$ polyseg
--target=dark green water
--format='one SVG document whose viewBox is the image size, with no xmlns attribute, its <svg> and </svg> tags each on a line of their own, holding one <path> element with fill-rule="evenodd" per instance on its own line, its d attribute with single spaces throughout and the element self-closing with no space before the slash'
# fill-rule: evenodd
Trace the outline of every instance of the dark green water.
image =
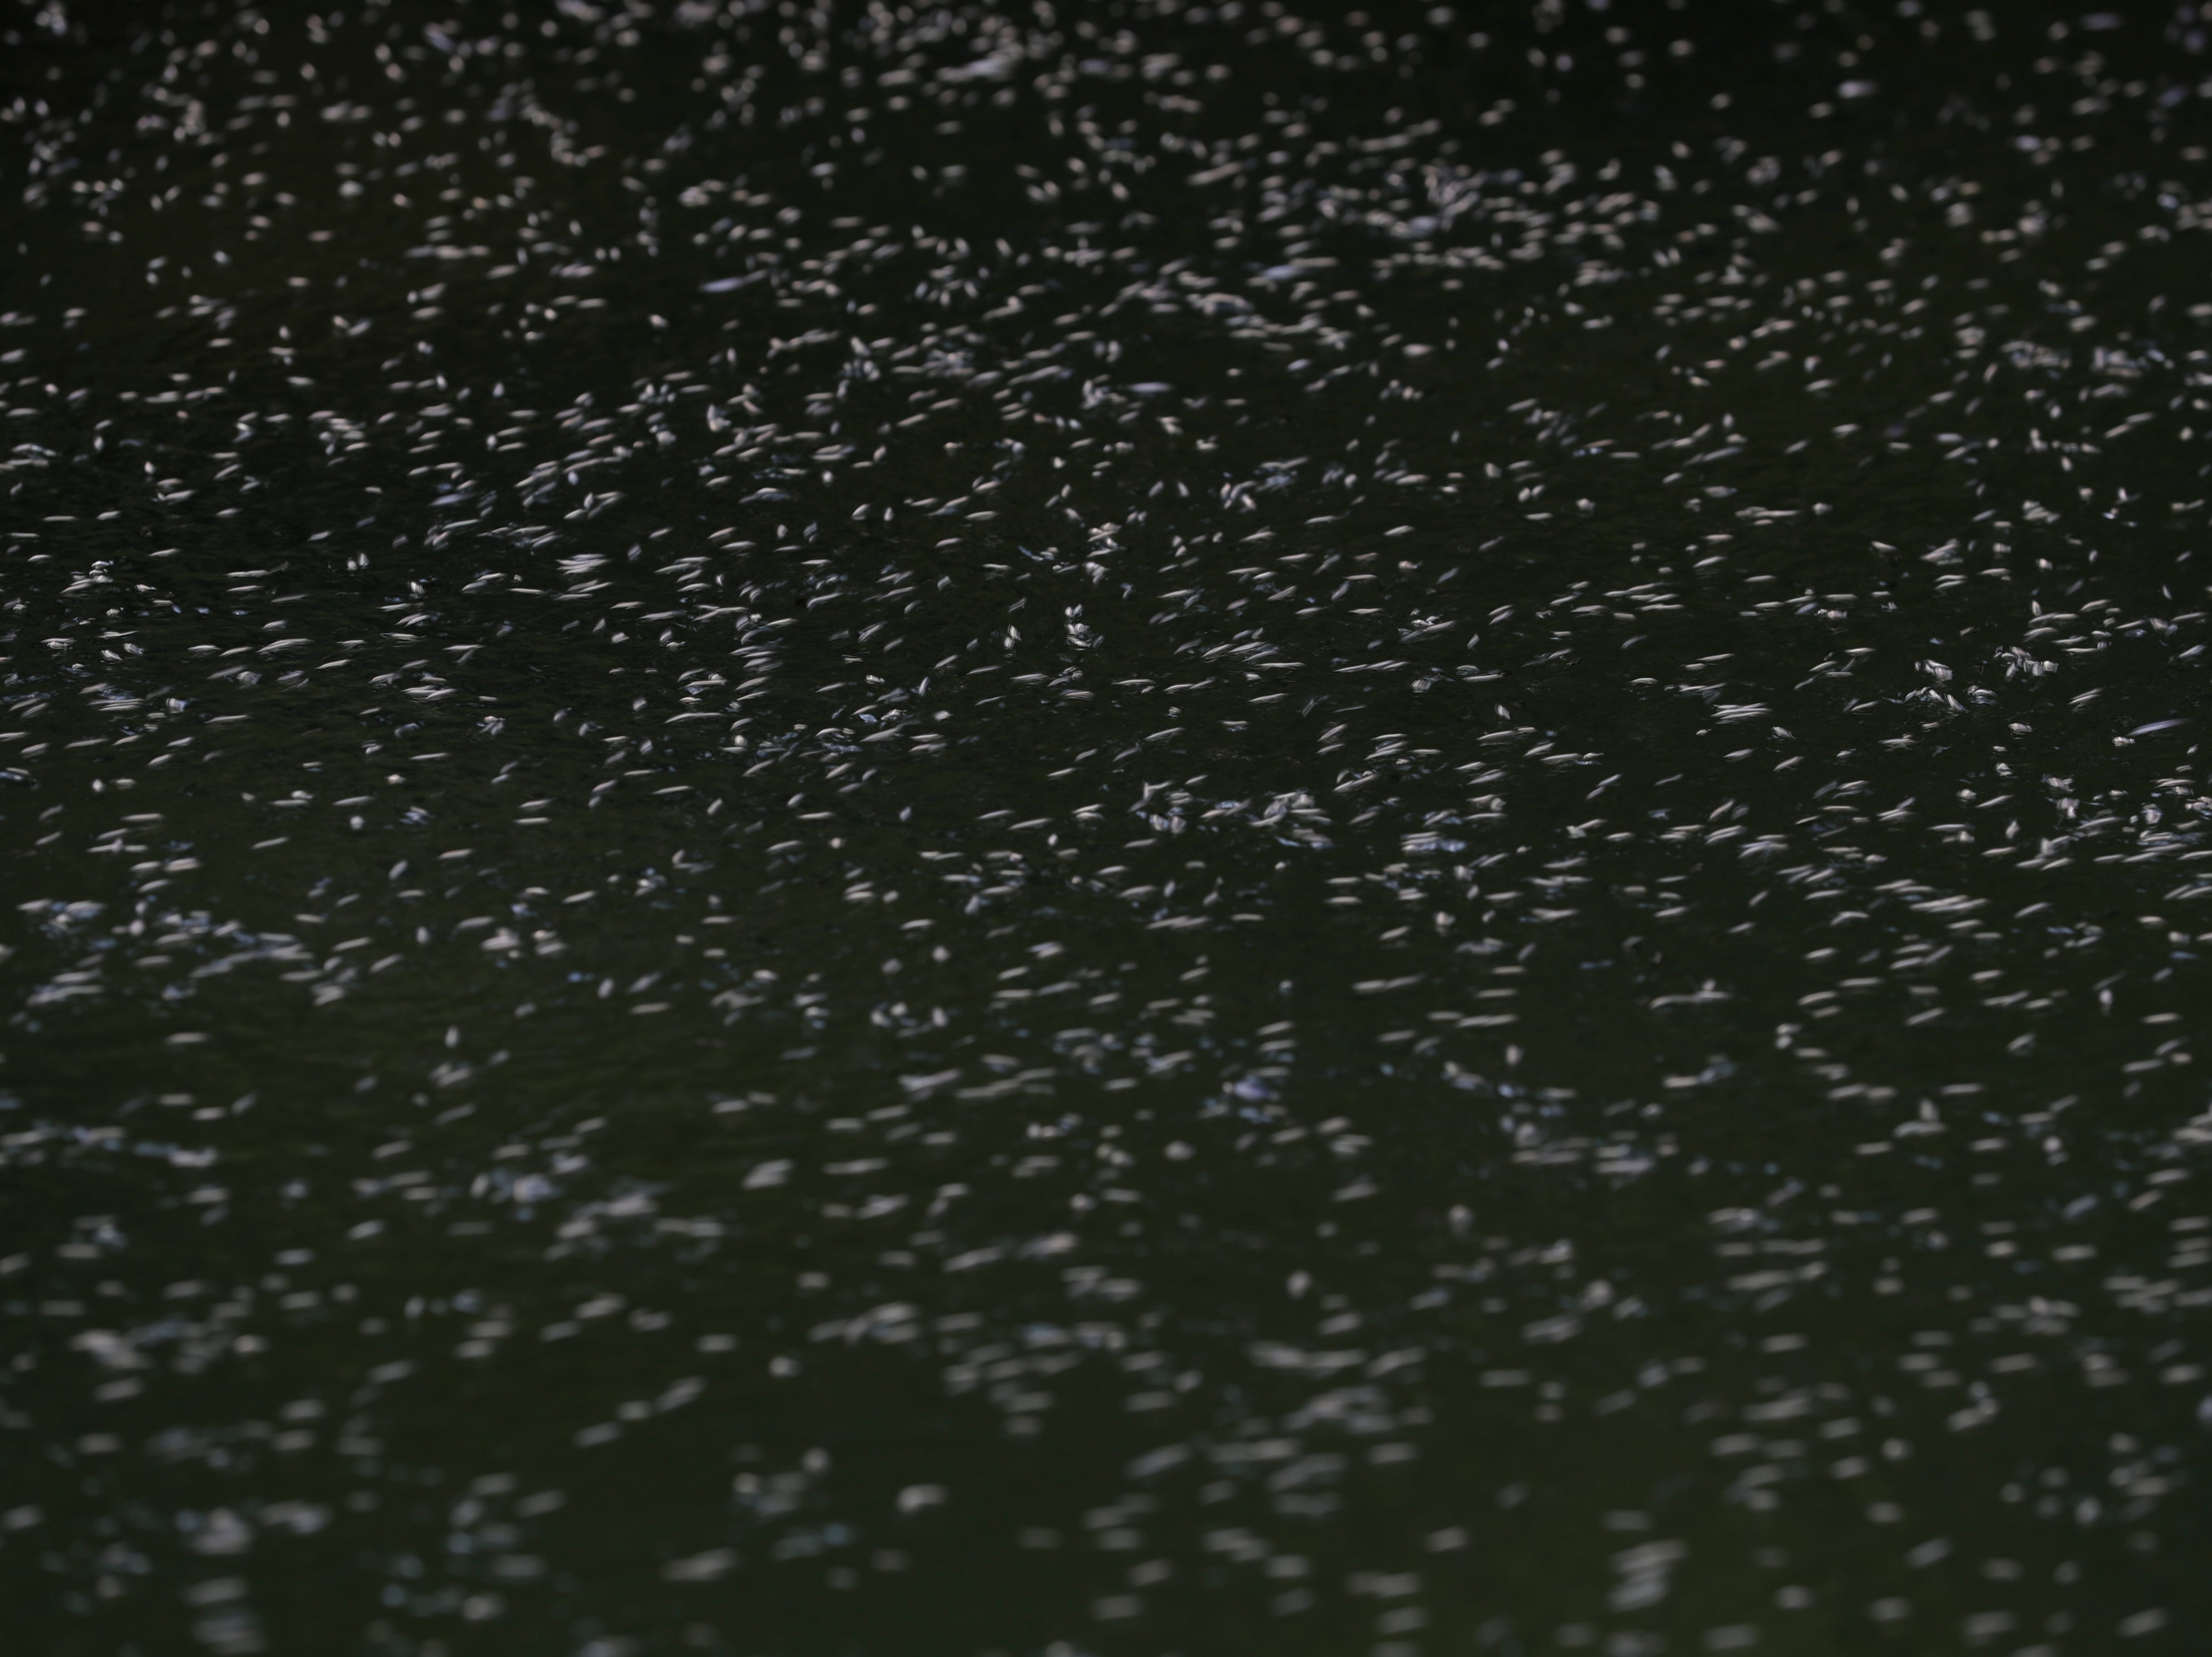
<svg viewBox="0 0 2212 1657">
<path fill-rule="evenodd" d="M 2185 1652 L 2207 1634 L 2207 434 L 2212 434 L 2212 21 L 2159 9 L 1567 3 L 1290 15 L 1282 6 L 360 5 L 324 15 L 237 6 L 18 8 L 2 49 L 0 606 L 0 1603 L 9 1649 L 48 1654 L 905 1654 Z"/>
</svg>

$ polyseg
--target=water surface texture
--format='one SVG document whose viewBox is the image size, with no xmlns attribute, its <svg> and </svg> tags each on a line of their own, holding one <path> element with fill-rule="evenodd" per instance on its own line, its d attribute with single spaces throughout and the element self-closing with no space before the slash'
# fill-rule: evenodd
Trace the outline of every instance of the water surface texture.
<svg viewBox="0 0 2212 1657">
<path fill-rule="evenodd" d="M 2208 1630 L 2209 974 L 2207 434 L 2212 434 L 2212 64 L 2197 7 L 1546 3 L 1295 15 L 1283 4 L 356 3 L 330 10 L 179 3 L 15 10 L 0 60 L 0 1588 L 10 1649 L 60 1657 L 251 1653 L 915 1657 L 2187 1652 Z"/>
</svg>

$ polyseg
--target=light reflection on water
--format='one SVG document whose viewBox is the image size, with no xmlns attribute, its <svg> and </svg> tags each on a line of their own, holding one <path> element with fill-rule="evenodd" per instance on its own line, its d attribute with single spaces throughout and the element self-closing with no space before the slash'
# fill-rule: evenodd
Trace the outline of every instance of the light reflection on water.
<svg viewBox="0 0 2212 1657">
<path fill-rule="evenodd" d="M 0 328 L 9 440 L 0 763 L 8 863 L 4 1461 L 0 1575 L 40 1651 L 574 1651 L 1344 1652 L 2164 1648 L 2203 1617 L 2192 1574 L 2210 1217 L 2193 1212 L 2204 778 L 2198 758 L 2209 309 L 2193 298 L 2207 186 L 2193 23 L 1905 9 L 1883 20 L 1432 9 L 1309 21 L 1265 8 L 852 13 L 568 4 L 551 16 L 42 14 L 0 66 L 21 229 Z"/>
</svg>

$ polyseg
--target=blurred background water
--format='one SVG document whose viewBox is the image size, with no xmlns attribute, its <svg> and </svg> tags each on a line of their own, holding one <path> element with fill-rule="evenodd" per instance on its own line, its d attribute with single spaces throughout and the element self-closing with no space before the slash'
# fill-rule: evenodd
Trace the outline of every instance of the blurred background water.
<svg viewBox="0 0 2212 1657">
<path fill-rule="evenodd" d="M 0 594 L 0 1580 L 12 1648 L 46 1653 L 1074 1654 L 2176 1650 L 2206 1626 L 2204 1100 L 2206 436 L 2212 429 L 2206 32 L 2199 9 L 1919 4 L 1084 5 L 177 3 L 17 7 L 2 50 Z"/>
</svg>

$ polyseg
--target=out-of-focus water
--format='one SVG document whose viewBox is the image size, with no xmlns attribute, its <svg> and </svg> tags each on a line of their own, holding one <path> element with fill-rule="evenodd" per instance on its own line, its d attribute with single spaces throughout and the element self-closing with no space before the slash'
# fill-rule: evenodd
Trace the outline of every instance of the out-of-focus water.
<svg viewBox="0 0 2212 1657">
<path fill-rule="evenodd" d="M 18 9 L 0 54 L 0 1588 L 10 1649 L 46 1654 L 908 1654 L 2184 1652 L 2206 1629 L 2207 981 L 2207 434 L 2212 434 L 2212 66 L 2195 8 L 1558 4 L 1301 14 L 1267 5 L 345 4 Z"/>
</svg>

